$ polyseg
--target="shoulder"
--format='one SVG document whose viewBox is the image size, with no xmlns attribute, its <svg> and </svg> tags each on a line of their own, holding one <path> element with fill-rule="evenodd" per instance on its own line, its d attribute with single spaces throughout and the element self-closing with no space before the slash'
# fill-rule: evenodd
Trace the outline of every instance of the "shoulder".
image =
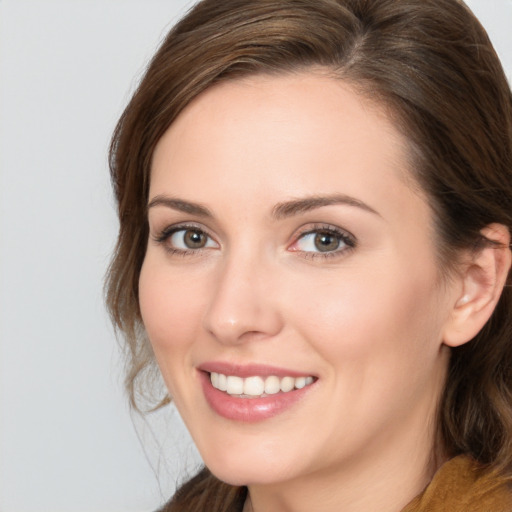
<svg viewBox="0 0 512 512">
<path fill-rule="evenodd" d="M 512 512 L 512 488 L 508 482 L 494 473 L 481 468 L 470 458 L 465 456 L 458 456 L 445 463 L 436 474 L 427 488 L 401 512 Z"/>
</svg>

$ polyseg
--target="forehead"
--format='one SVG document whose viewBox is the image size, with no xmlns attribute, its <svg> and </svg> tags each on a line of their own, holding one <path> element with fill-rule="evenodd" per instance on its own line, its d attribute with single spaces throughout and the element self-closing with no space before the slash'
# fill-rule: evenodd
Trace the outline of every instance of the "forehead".
<svg viewBox="0 0 512 512">
<path fill-rule="evenodd" d="M 153 156 L 150 197 L 159 194 L 193 195 L 192 199 L 201 202 L 229 199 L 234 208 L 239 198 L 248 209 L 255 194 L 261 193 L 256 202 L 262 209 L 265 202 L 272 203 L 305 195 L 341 193 L 353 196 L 367 203 L 381 205 L 387 201 L 394 201 L 396 205 L 419 199 L 414 187 L 408 187 L 410 172 L 406 141 L 385 114 L 385 110 L 358 94 L 346 83 L 319 73 L 305 72 L 279 76 L 254 76 L 240 80 L 225 82 L 212 87 L 197 97 L 178 117 L 158 143 Z"/>
</svg>

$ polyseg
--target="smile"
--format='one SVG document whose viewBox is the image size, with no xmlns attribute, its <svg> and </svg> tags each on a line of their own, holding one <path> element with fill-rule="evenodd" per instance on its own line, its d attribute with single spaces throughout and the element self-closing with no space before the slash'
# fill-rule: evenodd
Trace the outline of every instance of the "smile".
<svg viewBox="0 0 512 512">
<path fill-rule="evenodd" d="M 230 395 L 242 398 L 260 397 L 261 398 L 280 393 L 287 393 L 292 391 L 301 389 L 313 383 L 315 379 L 311 376 L 306 376 L 294 377 L 290 376 L 278 377 L 274 375 L 265 377 L 257 376 L 251 376 L 244 378 L 233 375 L 227 375 L 222 373 L 210 372 L 210 379 L 212 386 L 217 390 L 225 392 Z"/>
<path fill-rule="evenodd" d="M 293 370 L 257 364 L 243 365 L 237 365 L 221 362 L 209 362 L 199 366 L 197 374 L 206 400 L 212 411 L 217 415 L 232 421 L 248 423 L 263 421 L 285 413 L 292 410 L 319 386 L 319 377 L 301 373 Z"/>
</svg>

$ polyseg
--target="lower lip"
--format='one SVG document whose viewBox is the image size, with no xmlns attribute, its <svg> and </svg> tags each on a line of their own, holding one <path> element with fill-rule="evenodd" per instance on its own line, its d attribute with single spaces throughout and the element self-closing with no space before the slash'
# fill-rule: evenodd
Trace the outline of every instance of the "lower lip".
<svg viewBox="0 0 512 512">
<path fill-rule="evenodd" d="M 301 400 L 308 393 L 315 383 L 308 385 L 301 389 L 297 389 L 286 393 L 282 392 L 262 398 L 242 398 L 230 395 L 213 387 L 211 383 L 209 374 L 201 371 L 200 376 L 202 386 L 205 397 L 210 407 L 219 415 L 230 420 L 251 423 L 262 421 L 278 415 L 288 410 Z"/>
</svg>

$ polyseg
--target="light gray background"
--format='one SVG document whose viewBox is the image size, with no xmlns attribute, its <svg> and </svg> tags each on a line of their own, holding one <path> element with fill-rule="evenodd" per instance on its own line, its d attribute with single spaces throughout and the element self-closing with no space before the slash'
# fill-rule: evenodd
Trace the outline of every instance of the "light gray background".
<svg viewBox="0 0 512 512">
<path fill-rule="evenodd" d="M 146 423 L 134 420 L 145 447 L 144 451 L 134 430 L 120 383 L 122 371 L 114 337 L 103 308 L 102 279 L 115 238 L 116 224 L 106 162 L 109 136 L 145 64 L 165 32 L 191 2 L 184 0 L 0 0 L 0 512 L 141 512 L 154 510 L 173 491 L 173 483 L 183 471 L 191 471 L 197 459 L 176 416 L 170 409 Z M 512 0 L 470 0 L 470 4 L 489 31 L 511 78 L 512 74 Z"/>
</svg>

